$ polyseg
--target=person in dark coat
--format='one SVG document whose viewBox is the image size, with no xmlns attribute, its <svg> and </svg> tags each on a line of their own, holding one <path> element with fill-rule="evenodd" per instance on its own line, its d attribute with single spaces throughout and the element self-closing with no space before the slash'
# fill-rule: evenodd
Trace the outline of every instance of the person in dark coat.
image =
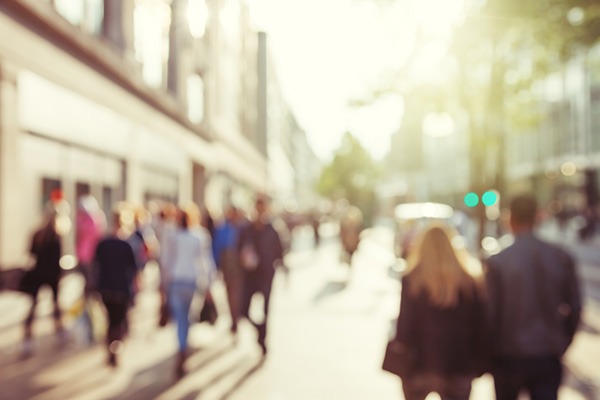
<svg viewBox="0 0 600 400">
<path fill-rule="evenodd" d="M 55 323 L 55 329 L 62 341 L 66 340 L 66 333 L 63 327 L 61 316 L 61 312 L 58 300 L 59 296 L 59 283 L 61 276 L 60 257 L 61 259 L 61 241 L 56 224 L 58 214 L 53 206 L 47 210 L 44 222 L 41 228 L 36 231 L 33 236 L 30 249 L 30 253 L 35 259 L 34 268 L 26 274 L 22 283 L 22 289 L 32 296 L 32 303 L 28 314 L 24 323 L 24 342 L 23 355 L 26 356 L 30 355 L 32 351 L 32 328 L 37 302 L 37 298 L 39 290 L 42 286 L 47 285 L 51 288 L 53 297 L 54 310 L 53 315 Z"/>
<path fill-rule="evenodd" d="M 121 220 L 119 212 L 114 214 L 114 231 L 105 237 L 98 243 L 95 253 L 95 265 L 97 269 L 97 289 L 101 296 L 108 315 L 108 325 L 106 339 L 109 366 L 117 366 L 117 355 L 122 345 L 122 341 L 127 331 L 127 314 L 132 298 L 132 283 L 137 271 L 136 261 L 132 247 L 127 241 L 121 230 Z"/>
<path fill-rule="evenodd" d="M 560 247 L 540 240 L 533 232 L 536 220 L 537 206 L 535 198 L 529 195 L 519 195 L 512 200 L 510 206 L 510 225 L 515 238 L 514 243 L 495 256 L 490 257 L 487 261 L 486 279 L 488 286 L 491 329 L 493 333 L 492 373 L 494 377 L 497 400 L 516 400 L 522 388 L 527 390 L 533 400 L 551 400 L 557 398 L 562 376 L 561 358 L 573 339 L 580 319 L 581 309 L 581 295 L 573 257 Z"/>
<path fill-rule="evenodd" d="M 470 270 L 472 265 L 467 257 L 452 246 L 451 241 L 452 232 L 444 225 L 434 225 L 422 233 L 409 259 L 408 271 L 402 279 L 401 305 L 396 328 L 396 340 L 409 350 L 411 364 L 402 378 L 404 395 L 407 400 L 423 399 L 431 392 L 436 392 L 444 399 L 469 399 L 472 380 L 482 374 L 485 364 L 486 330 L 484 297 L 480 280 L 481 275 Z"/>
<path fill-rule="evenodd" d="M 258 331 L 258 341 L 264 357 L 267 352 L 266 340 L 270 294 L 276 267 L 283 265 L 283 247 L 279 234 L 271 222 L 268 212 L 267 200 L 259 196 L 255 202 L 255 215 L 251 222 L 246 225 L 241 229 L 238 242 L 238 254 L 242 275 L 243 288 L 240 306 L 240 315 L 250 320 L 249 313 L 250 304 L 254 294 L 261 293 L 264 299 L 264 320 L 260 322 L 252 321 Z"/>
</svg>

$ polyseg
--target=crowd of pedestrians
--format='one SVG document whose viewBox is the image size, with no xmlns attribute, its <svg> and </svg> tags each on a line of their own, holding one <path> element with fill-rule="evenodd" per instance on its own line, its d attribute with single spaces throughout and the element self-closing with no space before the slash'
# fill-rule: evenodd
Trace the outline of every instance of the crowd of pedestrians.
<svg viewBox="0 0 600 400">
<path fill-rule="evenodd" d="M 116 205 L 109 222 L 92 195 L 82 195 L 78 203 L 75 225 L 75 250 L 78 261 L 76 269 L 84 279 L 81 319 L 86 327 L 84 342 L 90 344 L 95 340 L 92 325 L 96 323 L 88 312 L 88 304 L 98 299 L 103 306 L 106 322 L 105 339 L 108 364 L 114 367 L 119 364 L 119 355 L 128 332 L 128 315 L 143 281 L 140 276 L 148 262 L 152 260 L 158 264 L 160 279 L 159 292 L 162 306 L 157 311 L 162 327 L 172 320 L 176 326 L 178 350 L 174 371 L 177 378 L 185 375 L 185 361 L 189 354 L 188 335 L 191 322 L 190 309 L 195 297 L 210 302 L 210 287 L 216 279 L 224 279 L 231 322 L 231 332 L 236 335 L 239 318 L 247 318 L 257 328 L 257 341 L 264 356 L 266 352 L 267 319 L 271 286 L 276 267 L 283 265 L 283 248 L 279 232 L 272 226 L 268 198 L 259 196 L 247 218 L 235 205 L 226 208 L 223 218 L 216 221 L 204 210 L 193 204 L 181 208 L 169 203 L 162 204 L 155 216 L 143 207 L 134 207 L 125 203 Z M 24 323 L 24 356 L 30 356 L 33 351 L 32 327 L 39 288 L 47 284 L 53 291 L 56 332 L 64 343 L 68 340 L 67 331 L 63 328 L 61 311 L 58 302 L 59 283 L 63 270 L 60 265 L 62 253 L 62 240 L 58 229 L 56 204 L 50 202 L 42 226 L 34 233 L 30 250 L 35 266 L 21 281 L 21 290 L 31 295 L 32 305 Z M 256 293 L 262 294 L 264 318 L 260 321 L 251 321 L 249 314 L 250 303 Z"/>
<path fill-rule="evenodd" d="M 404 396 L 407 400 L 424 399 L 431 392 L 437 392 L 444 399 L 469 399 L 472 380 L 487 372 L 493 375 L 497 400 L 516 400 L 522 390 L 528 391 L 532 400 L 556 400 L 562 377 L 562 357 L 572 341 L 580 319 L 582 304 L 573 257 L 560 247 L 543 241 L 535 235 L 537 204 L 534 197 L 522 194 L 510 202 L 510 225 L 514 238 L 513 244 L 486 260 L 477 260 L 455 243 L 456 233 L 449 224 L 437 222 L 416 233 L 411 243 L 402 284 L 400 308 L 395 333 L 386 348 L 383 368 L 401 377 Z M 176 377 L 183 377 L 189 350 L 190 309 L 194 298 L 210 299 L 210 287 L 216 279 L 222 279 L 226 290 L 231 334 L 237 334 L 239 320 L 245 317 L 256 329 L 256 337 L 263 356 L 267 355 L 267 331 L 271 289 L 276 269 L 281 267 L 289 245 L 270 214 L 268 199 L 259 195 L 247 216 L 236 206 L 225 208 L 222 218 L 214 220 L 196 205 L 180 208 L 166 203 L 155 216 L 140 208 L 119 208 L 112 217 L 109 231 L 104 215 L 93 198 L 87 196 L 79 200 L 76 225 L 76 253 L 79 260 L 78 269 L 86 281 L 84 296 L 85 302 L 97 294 L 101 300 L 107 317 L 106 342 L 107 362 L 115 367 L 128 330 L 127 316 L 140 285 L 138 277 L 149 260 L 157 261 L 160 273 L 160 317 L 162 326 L 172 319 L 176 328 L 178 351 L 174 371 Z M 32 305 L 24 324 L 24 353 L 29 356 L 33 349 L 32 327 L 38 290 L 45 284 L 53 291 L 55 330 L 62 341 L 66 338 L 58 302 L 58 292 L 60 276 L 61 238 L 56 207 L 48 207 L 42 224 L 32 237 L 30 252 L 35 260 L 34 267 L 23 279 L 22 289 L 32 296 Z M 341 244 L 349 265 L 359 243 L 360 215 L 355 211 L 342 221 Z M 262 318 L 254 321 L 249 312 L 252 300 L 257 294 L 263 298 Z"/>
<path fill-rule="evenodd" d="M 510 202 L 510 225 L 515 241 L 499 253 L 483 261 L 481 269 L 475 268 L 476 264 L 451 244 L 454 234 L 447 225 L 435 225 L 420 232 L 411 248 L 407 271 L 402 279 L 401 301 L 396 333 L 386 348 L 383 369 L 400 376 L 406 400 L 423 399 L 431 392 L 436 392 L 444 399 L 469 399 L 472 380 L 486 372 L 493 375 L 497 400 L 516 400 L 522 391 L 527 391 L 532 400 L 556 400 L 562 377 L 562 357 L 572 341 L 581 315 L 581 297 L 573 257 L 559 247 L 543 241 L 534 234 L 538 206 L 534 197 L 520 194 Z"/>
</svg>

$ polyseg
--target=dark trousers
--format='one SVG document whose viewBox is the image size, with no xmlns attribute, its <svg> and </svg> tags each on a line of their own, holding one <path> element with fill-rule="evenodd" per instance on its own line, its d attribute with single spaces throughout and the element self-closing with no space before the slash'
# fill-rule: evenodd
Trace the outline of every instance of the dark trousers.
<svg viewBox="0 0 600 400">
<path fill-rule="evenodd" d="M 102 293 L 102 299 L 107 312 L 108 321 L 108 325 L 106 341 L 108 346 L 115 341 L 121 341 L 127 332 L 127 313 L 129 306 L 129 299 L 124 296 L 120 297 L 116 296 L 112 296 Z"/>
<path fill-rule="evenodd" d="M 54 310 L 53 315 L 55 322 L 56 330 L 58 331 L 62 330 L 61 316 L 61 312 L 58 300 L 59 292 L 59 279 L 52 279 L 47 282 L 39 283 L 32 288 L 32 303 L 28 314 L 24 322 L 25 328 L 25 338 L 29 340 L 32 336 L 32 326 L 35 316 L 35 312 L 37 304 L 37 300 L 39 289 L 44 285 L 48 285 L 52 290 Z"/>
<path fill-rule="evenodd" d="M 251 273 L 246 273 L 243 280 L 243 293 L 240 305 L 240 315 L 251 321 L 256 327 L 258 331 L 258 343 L 264 346 L 267 332 L 267 321 L 271 289 L 273 279 L 273 275 L 268 274 L 260 274 L 260 272 L 253 272 Z M 261 323 L 257 323 L 249 319 L 249 310 L 252 297 L 256 293 L 261 293 L 264 298 L 264 321 Z"/>
<path fill-rule="evenodd" d="M 524 389 L 528 391 L 532 400 L 556 400 L 558 395 L 558 390 L 560 386 L 562 378 L 562 367 L 560 359 L 555 356 L 546 356 L 542 357 L 522 358 L 506 358 L 495 360 L 493 372 L 496 395 L 496 400 L 517 400 L 520 390 Z"/>
<path fill-rule="evenodd" d="M 240 315 L 240 298 L 242 294 L 241 291 L 241 281 L 240 272 L 236 262 L 235 261 L 235 254 L 229 251 L 225 251 L 222 256 L 223 260 L 221 266 L 223 274 L 223 277 L 226 288 L 228 304 L 232 320 L 232 328 L 234 331 L 237 327 L 237 321 Z"/>
</svg>

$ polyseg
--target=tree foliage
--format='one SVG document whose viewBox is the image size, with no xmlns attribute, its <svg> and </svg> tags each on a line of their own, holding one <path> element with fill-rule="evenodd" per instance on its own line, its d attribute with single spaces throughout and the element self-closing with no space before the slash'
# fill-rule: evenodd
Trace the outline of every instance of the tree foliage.
<svg viewBox="0 0 600 400">
<path fill-rule="evenodd" d="M 323 168 L 318 184 L 317 190 L 320 194 L 333 200 L 346 199 L 350 205 L 360 208 L 367 224 L 371 221 L 375 210 L 375 186 L 381 174 L 381 170 L 367 151 L 353 135 L 347 132 L 343 137 L 340 148 L 336 151 L 330 163 Z"/>
</svg>

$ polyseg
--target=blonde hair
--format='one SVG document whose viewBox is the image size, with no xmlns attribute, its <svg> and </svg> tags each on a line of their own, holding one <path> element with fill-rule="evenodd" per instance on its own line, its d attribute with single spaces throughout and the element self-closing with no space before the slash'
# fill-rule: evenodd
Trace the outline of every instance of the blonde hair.
<svg viewBox="0 0 600 400">
<path fill-rule="evenodd" d="M 469 260 L 467 252 L 453 247 L 451 238 L 454 236 L 454 232 L 446 226 L 437 224 L 429 227 L 421 233 L 411 254 L 408 261 L 408 273 L 411 277 L 409 291 L 409 295 L 415 297 L 423 291 L 427 294 L 432 304 L 444 308 L 452 307 L 457 305 L 461 293 L 467 296 L 474 295 L 479 286 L 477 274 Z"/>
</svg>

